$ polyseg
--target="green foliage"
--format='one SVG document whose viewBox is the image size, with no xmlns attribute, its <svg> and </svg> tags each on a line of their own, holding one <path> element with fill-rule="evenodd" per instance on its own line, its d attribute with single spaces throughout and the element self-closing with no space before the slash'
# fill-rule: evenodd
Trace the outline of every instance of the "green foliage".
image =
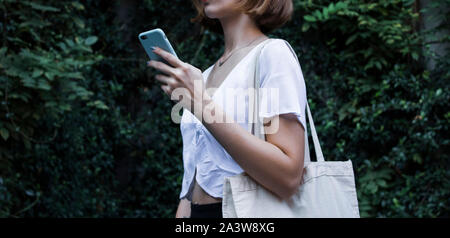
<svg viewBox="0 0 450 238">
<path fill-rule="evenodd" d="M 218 58 L 223 48 L 223 37 L 195 26 L 188 20 L 196 15 L 190 1 L 110 1 L 102 0 L 70 1 L 24 1 L 0 0 L 0 217 L 174 217 L 182 176 L 182 143 L 178 126 L 170 118 L 172 103 L 151 78 L 155 73 L 144 65 L 147 58 L 137 39 L 139 32 L 158 27 L 164 29 L 181 59 L 203 70 Z M 381 1 L 371 2 L 356 0 L 326 1 L 294 1 L 295 9 L 292 21 L 269 36 L 287 39 L 297 51 L 306 83 L 308 95 L 325 156 L 329 160 L 352 160 L 355 170 L 360 211 L 363 217 L 436 217 L 449 215 L 448 129 L 450 118 L 449 72 L 450 58 L 447 51 L 440 57 L 431 55 L 428 39 L 442 29 L 448 29 L 448 20 L 428 31 L 418 30 L 419 14 L 410 0 Z M 431 70 L 424 68 L 426 57 L 434 56 L 437 65 Z M 448 0 L 440 0 L 430 7 L 443 9 Z M 450 42 L 449 37 L 443 37 L 441 42 Z"/>
<path fill-rule="evenodd" d="M 72 7 L 61 4 L 54 4 L 58 7 L 42 5 L 34 2 L 20 1 L 3 1 L 0 6 L 3 10 L 8 12 L 8 17 L 4 25 L 6 29 L 4 36 L 3 45 L 0 49 L 0 69 L 3 73 L 0 77 L 4 99 L 0 126 L 3 139 L 7 142 L 6 146 L 0 146 L 0 156 L 11 159 L 9 152 L 6 148 L 12 143 L 23 142 L 28 148 L 34 136 L 38 121 L 42 119 L 44 115 L 52 118 L 55 127 L 58 127 L 61 115 L 70 110 L 76 102 L 88 101 L 94 93 L 90 91 L 86 86 L 85 72 L 91 69 L 92 65 L 102 57 L 95 54 L 89 46 L 96 42 L 96 37 L 92 36 L 83 39 L 88 32 L 75 25 L 70 21 L 77 12 L 73 11 Z M 48 18 L 42 18 L 43 14 L 47 14 Z M 55 30 L 49 31 L 50 26 Z"/>
<path fill-rule="evenodd" d="M 415 28 L 419 14 L 414 11 L 413 1 L 388 1 L 366 2 L 351 0 L 345 0 L 331 3 L 328 1 L 298 2 L 299 15 L 303 15 L 303 27 L 304 37 L 294 45 L 302 47 L 300 58 L 308 89 L 308 96 L 319 125 L 318 129 L 328 159 L 337 160 L 352 159 L 357 175 L 357 184 L 361 215 L 365 217 L 433 217 L 448 215 L 448 157 L 446 151 L 449 145 L 448 132 L 449 119 L 447 115 L 449 106 L 449 66 L 448 53 L 439 59 L 436 68 L 431 72 L 424 67 L 424 56 L 429 54 L 426 40 L 428 36 L 433 35 L 440 29 L 449 29 L 447 20 L 429 32 L 419 31 Z M 449 1 L 441 1 L 440 8 Z"/>
<path fill-rule="evenodd" d="M 39 148 L 51 142 L 59 143 L 56 137 L 57 132 L 61 133 L 64 117 L 68 113 L 86 105 L 103 109 L 107 107 L 99 99 L 91 103 L 95 93 L 89 90 L 88 81 L 85 76 L 92 70 L 92 65 L 101 59 L 101 55 L 95 54 L 90 46 L 96 42 L 97 38 L 89 35 L 89 30 L 74 23 L 73 19 L 79 19 L 80 12 L 72 5 L 57 1 L 48 4 L 25 1 L 1 1 L 0 5 L 4 18 L 2 23 L 3 43 L 0 49 L 0 85 L 1 89 L 0 128 L 2 139 L 0 146 L 0 176 L 4 178 L 0 186 L 8 186 L 7 198 L 0 199 L 0 216 L 11 215 L 12 209 L 19 214 L 28 209 L 18 211 L 18 205 L 30 205 L 27 201 L 34 201 L 29 208 L 33 207 L 39 199 L 43 192 L 38 189 L 41 183 L 34 181 L 41 171 L 48 168 L 36 167 Z M 44 153 L 42 158 L 52 160 L 62 157 Z M 28 178 L 22 181 L 24 171 L 29 171 Z M 58 175 L 55 170 L 55 180 Z M 23 164 L 17 168 L 18 163 Z"/>
</svg>

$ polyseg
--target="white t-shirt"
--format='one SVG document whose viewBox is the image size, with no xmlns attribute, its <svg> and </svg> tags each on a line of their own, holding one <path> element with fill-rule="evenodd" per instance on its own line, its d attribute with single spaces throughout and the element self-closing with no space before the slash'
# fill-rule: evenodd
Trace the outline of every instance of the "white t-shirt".
<svg viewBox="0 0 450 238">
<path fill-rule="evenodd" d="M 238 165 L 215 138 L 189 110 L 184 109 L 180 125 L 183 143 L 183 157 L 184 173 L 181 192 L 179 197 L 191 199 L 194 175 L 197 182 L 205 192 L 214 197 L 222 197 L 223 182 L 225 177 L 236 175 L 243 172 L 242 168 Z M 306 130 L 306 119 L 305 115 L 306 101 L 306 88 L 301 68 L 294 55 L 289 49 L 288 42 L 282 39 L 273 39 L 262 48 L 259 60 L 260 64 L 260 90 L 277 88 L 278 96 L 275 101 L 272 93 L 261 93 L 261 102 L 267 102 L 266 106 L 260 106 L 259 117 L 268 117 L 288 113 L 294 114 Z M 247 89 L 248 87 L 245 77 L 251 74 L 254 68 L 249 65 L 257 52 L 258 44 L 233 68 L 215 92 L 212 98 L 216 104 L 220 105 L 227 116 L 234 118 L 236 122 L 247 130 L 248 126 L 248 97 L 243 96 L 239 91 L 233 95 L 228 92 L 233 89 Z M 205 82 L 213 67 L 212 65 L 202 73 Z M 307 146 L 307 136 L 305 130 L 305 141 Z M 272 106 L 273 102 L 278 102 L 277 106 Z M 308 153 L 308 159 L 305 155 L 305 161 L 310 158 Z"/>
</svg>

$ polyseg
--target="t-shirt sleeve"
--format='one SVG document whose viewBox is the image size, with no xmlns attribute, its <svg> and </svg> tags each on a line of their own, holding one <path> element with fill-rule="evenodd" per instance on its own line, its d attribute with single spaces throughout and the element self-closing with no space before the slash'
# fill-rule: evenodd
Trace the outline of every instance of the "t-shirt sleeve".
<svg viewBox="0 0 450 238">
<path fill-rule="evenodd" d="M 306 88 L 301 68 L 294 55 L 284 40 L 280 39 L 276 39 L 266 45 L 262 50 L 260 56 L 260 97 L 261 101 L 260 106 L 259 116 L 265 118 L 272 117 L 278 115 L 290 113 L 294 114 L 306 131 L 306 120 L 305 116 L 306 100 Z"/>
</svg>

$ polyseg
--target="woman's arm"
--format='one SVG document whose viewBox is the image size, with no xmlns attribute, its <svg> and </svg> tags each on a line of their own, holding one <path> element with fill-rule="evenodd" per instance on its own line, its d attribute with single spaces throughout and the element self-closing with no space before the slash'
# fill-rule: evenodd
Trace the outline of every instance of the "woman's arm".
<svg viewBox="0 0 450 238">
<path fill-rule="evenodd" d="M 181 61 L 166 51 L 158 48 L 152 51 L 165 59 L 171 66 L 161 62 L 151 61 L 147 64 L 167 75 L 158 74 L 154 78 L 163 83 L 161 87 L 166 94 L 172 97 L 172 92 L 177 91 L 177 95 L 182 97 L 181 104 L 199 118 L 208 130 L 248 175 L 254 179 L 260 184 L 284 199 L 294 194 L 300 185 L 303 172 L 304 156 L 304 129 L 298 121 L 287 114 L 279 116 L 279 130 L 273 134 L 267 134 L 266 141 L 260 139 L 248 132 L 236 122 L 219 123 L 205 121 L 203 115 L 213 115 L 217 118 L 227 118 L 222 108 L 215 104 L 206 92 L 203 81 L 203 76 L 201 70 L 187 63 Z M 199 113 L 196 108 L 201 108 Z"/>
<path fill-rule="evenodd" d="M 189 218 L 191 213 L 190 206 L 190 201 L 186 199 L 181 199 L 178 206 L 176 213 L 176 218 Z"/>
<path fill-rule="evenodd" d="M 300 185 L 303 173 L 304 155 L 304 129 L 294 114 L 283 114 L 278 117 L 279 128 L 277 132 L 273 134 L 266 134 L 266 142 L 251 134 L 237 123 L 219 123 L 215 122 L 209 123 L 204 120 L 202 122 L 207 129 L 226 150 L 245 172 L 259 183 L 283 199 L 288 198 L 294 194 Z M 226 118 L 223 110 L 210 99 L 206 98 L 202 105 L 208 105 L 203 112 L 206 115 L 214 115 L 220 118 Z M 212 102 L 213 106 L 209 105 Z M 277 123 L 273 120 L 272 123 Z"/>
</svg>

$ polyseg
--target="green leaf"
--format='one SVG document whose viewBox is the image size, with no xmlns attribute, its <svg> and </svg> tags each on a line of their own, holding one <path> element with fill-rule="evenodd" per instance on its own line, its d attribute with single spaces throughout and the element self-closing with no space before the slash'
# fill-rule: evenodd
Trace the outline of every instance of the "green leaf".
<svg viewBox="0 0 450 238">
<path fill-rule="evenodd" d="M 74 47 L 75 45 L 75 44 L 72 40 L 68 39 L 65 39 L 66 44 L 70 47 Z"/>
<path fill-rule="evenodd" d="M 20 71 L 18 71 L 18 69 L 13 67 L 11 68 L 6 68 L 5 72 L 6 74 L 6 75 L 10 76 L 15 77 L 19 76 Z"/>
<path fill-rule="evenodd" d="M 345 45 L 348 45 L 352 43 L 358 36 L 358 34 L 353 34 L 355 35 L 350 36 L 345 43 Z"/>
<path fill-rule="evenodd" d="M 323 16 L 321 11 L 319 10 L 315 10 L 313 13 L 313 15 L 317 18 L 315 19 L 322 20 L 323 20 Z"/>
<path fill-rule="evenodd" d="M 85 26 L 85 25 L 84 21 L 77 17 L 76 17 L 74 18 L 73 19 L 74 23 L 79 27 L 83 29 Z"/>
<path fill-rule="evenodd" d="M 334 3 L 332 3 L 328 6 L 327 11 L 330 12 L 334 12 L 335 11 L 335 7 Z"/>
<path fill-rule="evenodd" d="M 8 130 L 4 128 L 0 128 L 0 134 L 5 141 L 9 138 L 9 132 Z"/>
<path fill-rule="evenodd" d="M 70 104 L 61 104 L 63 105 L 59 105 L 59 108 L 64 111 L 70 111 L 72 109 Z"/>
<path fill-rule="evenodd" d="M 37 88 L 45 90 L 47 90 L 47 91 L 51 89 L 51 85 L 45 80 L 44 79 L 40 79 L 38 82 Z"/>
<path fill-rule="evenodd" d="M 72 6 L 76 8 L 78 10 L 85 10 L 85 9 L 84 5 L 78 2 L 72 2 Z"/>
<path fill-rule="evenodd" d="M 84 75 L 80 72 L 74 72 L 70 73 L 67 73 L 61 76 L 68 78 L 84 79 L 86 79 L 82 76 Z"/>
<path fill-rule="evenodd" d="M 414 60 L 418 60 L 419 58 L 419 56 L 417 52 L 412 52 L 411 55 Z"/>
<path fill-rule="evenodd" d="M 302 26 L 302 32 L 304 32 L 309 31 L 307 30 L 311 27 L 310 26 L 308 23 L 304 23 Z"/>
<path fill-rule="evenodd" d="M 51 23 L 36 19 L 32 19 L 32 20 L 20 23 L 18 27 L 21 28 L 37 28 L 41 29 L 47 26 L 51 25 Z"/>
<path fill-rule="evenodd" d="M 32 7 L 32 8 L 38 10 L 46 12 L 46 11 L 53 12 L 59 12 L 60 10 L 60 9 L 49 6 L 46 6 L 31 2 L 25 2 L 23 3 Z"/>
<path fill-rule="evenodd" d="M 324 19 L 328 19 L 329 17 L 328 12 L 328 8 L 323 8 L 323 10 L 322 14 L 324 18 Z"/>
<path fill-rule="evenodd" d="M 51 81 L 53 81 L 55 75 L 54 74 L 49 72 L 45 72 L 44 74 L 46 78 L 50 80 Z"/>
<path fill-rule="evenodd" d="M 109 107 L 105 105 L 102 101 L 98 100 L 97 100 L 93 102 L 89 102 L 88 101 L 87 106 L 95 107 L 99 109 L 106 110 L 110 109 L 109 108 Z"/>
<path fill-rule="evenodd" d="M 86 37 L 85 44 L 85 45 L 89 46 L 95 44 L 97 42 L 98 38 L 97 36 L 91 36 L 87 38 Z"/>
<path fill-rule="evenodd" d="M 383 188 L 386 188 L 388 186 L 385 180 L 377 180 L 377 185 Z"/>
<path fill-rule="evenodd" d="M 372 181 L 371 181 L 367 184 L 366 188 L 370 191 L 369 192 L 373 194 L 377 192 L 378 190 L 378 186 Z"/>
<path fill-rule="evenodd" d="M 418 164 L 422 164 L 422 160 L 421 156 L 417 153 L 416 152 L 413 156 L 413 161 L 417 162 Z"/>
<path fill-rule="evenodd" d="M 63 51 L 67 51 L 67 47 L 66 46 L 63 42 L 60 42 L 55 45 L 59 46 Z"/>
<path fill-rule="evenodd" d="M 42 75 L 43 74 L 43 70 L 37 69 L 35 69 L 32 74 L 32 78 L 36 78 Z"/>
<path fill-rule="evenodd" d="M 27 94 L 21 94 L 15 93 L 11 93 L 9 96 L 10 98 L 19 99 L 25 102 L 28 102 L 28 98 L 29 99 Z M 0 94 L 1 96 L 1 92 Z"/>
<path fill-rule="evenodd" d="M 25 87 L 35 88 L 36 86 L 36 82 L 33 78 L 27 77 L 25 79 L 24 77 L 21 81 Z"/>
<path fill-rule="evenodd" d="M 345 2 L 337 2 L 335 6 L 336 9 L 342 9 L 347 7 L 347 3 Z"/>
<path fill-rule="evenodd" d="M 372 3 L 368 5 L 368 9 L 371 10 L 377 6 L 377 3 Z"/>
<path fill-rule="evenodd" d="M 310 15 L 305 15 L 304 18 L 306 21 L 313 22 L 317 21 L 315 17 Z"/>
<path fill-rule="evenodd" d="M 44 107 L 53 107 L 57 106 L 57 103 L 53 101 L 48 101 L 50 102 L 46 102 L 44 105 Z"/>
<path fill-rule="evenodd" d="M 376 60 L 375 65 L 380 71 L 382 68 L 381 63 L 377 61 Z"/>
</svg>

